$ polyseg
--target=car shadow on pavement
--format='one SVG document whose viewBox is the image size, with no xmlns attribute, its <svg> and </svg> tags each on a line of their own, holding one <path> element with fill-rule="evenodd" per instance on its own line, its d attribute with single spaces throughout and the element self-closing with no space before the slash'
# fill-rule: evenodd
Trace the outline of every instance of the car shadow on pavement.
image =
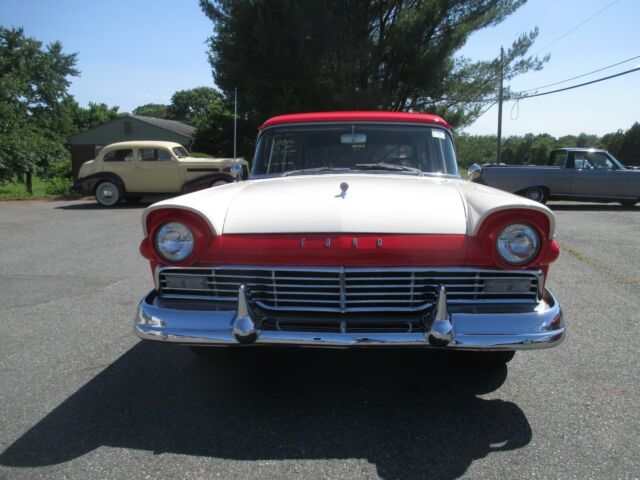
<svg viewBox="0 0 640 480">
<path fill-rule="evenodd" d="M 72 395 L 0 454 L 0 465 L 29 468 L 70 461 L 102 446 L 238 460 L 365 459 L 376 465 L 378 473 L 382 478 L 455 478 L 464 473 L 472 462 L 493 452 L 517 449 L 527 445 L 532 437 L 530 425 L 522 410 L 512 402 L 478 397 L 502 386 L 507 374 L 507 366 L 480 369 L 443 352 L 401 350 L 220 349 L 207 362 L 192 355 L 185 347 L 155 344 L 139 343 Z"/>
<path fill-rule="evenodd" d="M 63 210 L 81 211 L 100 210 L 105 211 L 121 209 L 144 209 L 154 202 L 150 201 L 146 200 L 134 203 L 129 203 L 123 202 L 113 207 L 104 207 L 95 202 L 79 202 L 55 207 L 56 209 Z"/>
</svg>

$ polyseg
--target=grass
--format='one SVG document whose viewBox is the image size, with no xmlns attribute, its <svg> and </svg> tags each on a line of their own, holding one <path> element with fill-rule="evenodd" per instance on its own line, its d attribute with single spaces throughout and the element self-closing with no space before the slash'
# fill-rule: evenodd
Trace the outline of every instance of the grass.
<svg viewBox="0 0 640 480">
<path fill-rule="evenodd" d="M 72 194 L 65 195 L 53 194 L 47 193 L 47 181 L 37 177 L 33 177 L 32 185 L 33 189 L 33 194 L 31 195 L 27 192 L 26 185 L 20 182 L 10 182 L 0 183 L 0 201 L 15 200 L 27 200 L 50 199 L 65 198 L 72 197 Z"/>
</svg>

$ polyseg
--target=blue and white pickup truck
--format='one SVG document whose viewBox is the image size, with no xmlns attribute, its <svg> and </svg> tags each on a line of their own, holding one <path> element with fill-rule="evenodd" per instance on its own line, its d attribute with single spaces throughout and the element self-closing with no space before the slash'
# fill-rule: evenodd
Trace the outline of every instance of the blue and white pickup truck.
<svg viewBox="0 0 640 480">
<path fill-rule="evenodd" d="M 518 194 L 539 202 L 544 203 L 548 200 L 569 200 L 599 202 L 618 202 L 625 206 L 632 206 L 640 201 L 640 170 L 631 169 L 624 166 L 606 150 L 579 148 L 560 148 L 552 151 L 546 166 L 516 165 L 499 165 L 495 164 L 483 165 L 473 164 L 469 169 L 469 180 Z"/>
</svg>

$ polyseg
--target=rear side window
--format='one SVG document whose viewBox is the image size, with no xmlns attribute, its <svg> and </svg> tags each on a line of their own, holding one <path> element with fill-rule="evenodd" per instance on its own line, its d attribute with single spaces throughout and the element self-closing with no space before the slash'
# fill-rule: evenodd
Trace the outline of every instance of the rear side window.
<svg viewBox="0 0 640 480">
<path fill-rule="evenodd" d="M 172 160 L 171 154 L 167 150 L 163 149 L 139 149 L 139 159 L 142 161 L 168 161 Z"/>
<path fill-rule="evenodd" d="M 561 151 L 563 150 L 560 151 L 552 152 L 551 156 L 551 160 L 549 164 L 549 165 L 553 166 L 557 166 L 561 167 L 565 166 L 567 158 L 567 151 Z"/>
<path fill-rule="evenodd" d="M 108 162 L 114 162 L 131 161 L 133 158 L 133 149 L 119 149 L 115 150 L 109 152 L 104 156 L 103 161 Z"/>
</svg>

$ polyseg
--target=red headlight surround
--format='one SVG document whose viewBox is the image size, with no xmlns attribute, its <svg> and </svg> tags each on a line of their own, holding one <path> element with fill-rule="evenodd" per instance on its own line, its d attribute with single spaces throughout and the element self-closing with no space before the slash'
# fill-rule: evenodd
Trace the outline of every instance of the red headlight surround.
<svg viewBox="0 0 640 480">
<path fill-rule="evenodd" d="M 166 208 L 153 211 L 149 213 L 146 220 L 148 236 L 143 241 L 140 248 L 142 254 L 151 261 L 158 264 L 169 264 L 173 266 L 186 266 L 195 264 L 211 238 L 215 236 L 211 229 L 201 216 L 193 212 L 186 210 L 174 208 Z M 181 223 L 190 229 L 194 238 L 194 247 L 192 252 L 185 260 L 178 262 L 172 262 L 166 259 L 156 250 L 155 243 L 156 232 L 165 224 L 173 221 Z"/>
<path fill-rule="evenodd" d="M 478 237 L 482 244 L 484 250 L 491 255 L 493 263 L 500 268 L 509 269 L 523 269 L 542 266 L 549 263 L 556 258 L 548 258 L 550 250 L 556 251 L 558 248 L 552 249 L 550 244 L 556 244 L 549 238 L 550 224 L 549 219 L 545 213 L 533 210 L 519 209 L 509 209 L 511 210 L 500 211 L 490 215 L 483 223 L 478 233 Z M 534 230 L 538 235 L 540 244 L 537 253 L 529 262 L 522 264 L 511 264 L 504 260 L 500 255 L 497 249 L 497 239 L 502 230 L 508 226 L 517 223 L 526 224 Z"/>
</svg>

